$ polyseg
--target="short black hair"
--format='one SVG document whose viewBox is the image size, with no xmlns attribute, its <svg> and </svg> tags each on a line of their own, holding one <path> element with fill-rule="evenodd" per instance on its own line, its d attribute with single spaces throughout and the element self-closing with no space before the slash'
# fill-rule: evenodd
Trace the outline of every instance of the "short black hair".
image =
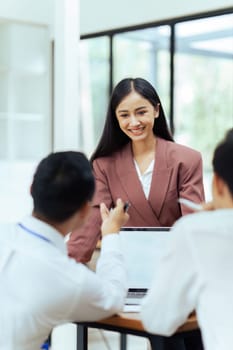
<svg viewBox="0 0 233 350">
<path fill-rule="evenodd" d="M 142 78 L 124 78 L 115 87 L 112 92 L 110 99 L 102 135 L 96 149 L 91 157 L 91 162 L 100 157 L 108 156 L 119 150 L 131 140 L 121 129 L 117 120 L 115 111 L 121 101 L 133 91 L 135 91 L 151 103 L 155 107 L 159 105 L 159 115 L 154 124 L 153 132 L 157 136 L 170 141 L 174 141 L 168 126 L 161 101 L 154 87 L 146 80 Z"/>
<path fill-rule="evenodd" d="M 216 147 L 213 158 L 213 169 L 216 174 L 226 183 L 233 197 L 233 129 L 230 129 L 226 134 L 226 135 L 223 141 Z"/>
<path fill-rule="evenodd" d="M 31 193 L 33 200 L 34 208 L 34 212 L 38 213 L 50 220 L 59 223 L 64 221 L 70 217 L 88 201 L 92 200 L 95 188 L 95 182 L 90 163 L 84 154 L 80 152 L 70 151 L 51 153 L 39 163 L 33 178 L 33 182 L 31 188 Z"/>
</svg>

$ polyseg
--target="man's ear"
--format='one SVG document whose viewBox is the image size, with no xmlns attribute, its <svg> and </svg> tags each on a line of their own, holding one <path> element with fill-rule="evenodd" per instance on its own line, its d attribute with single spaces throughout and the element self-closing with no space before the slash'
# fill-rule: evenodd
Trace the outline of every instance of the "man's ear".
<svg viewBox="0 0 233 350">
<path fill-rule="evenodd" d="M 225 182 L 215 173 L 214 172 L 213 179 L 213 185 L 216 192 L 219 196 L 222 196 L 224 193 L 225 186 Z"/>
</svg>

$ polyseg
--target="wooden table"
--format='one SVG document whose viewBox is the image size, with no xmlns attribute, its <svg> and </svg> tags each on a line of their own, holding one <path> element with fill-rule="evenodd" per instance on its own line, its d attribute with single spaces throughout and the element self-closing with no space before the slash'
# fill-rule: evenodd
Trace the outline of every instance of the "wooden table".
<svg viewBox="0 0 233 350">
<path fill-rule="evenodd" d="M 195 315 L 191 315 L 185 323 L 184 325 L 179 328 L 175 334 L 170 337 L 165 337 L 160 335 L 156 335 L 149 333 L 144 329 L 139 317 L 139 313 L 122 313 L 97 322 L 91 322 L 77 323 L 77 350 L 88 350 L 88 328 L 94 328 L 101 329 L 118 332 L 121 334 L 120 343 L 120 350 L 126 350 L 126 335 L 128 334 L 145 337 L 149 339 L 153 350 L 166 350 L 170 349 L 175 350 L 184 350 L 183 338 L 187 336 L 196 334 L 200 334 L 200 332 Z"/>
</svg>

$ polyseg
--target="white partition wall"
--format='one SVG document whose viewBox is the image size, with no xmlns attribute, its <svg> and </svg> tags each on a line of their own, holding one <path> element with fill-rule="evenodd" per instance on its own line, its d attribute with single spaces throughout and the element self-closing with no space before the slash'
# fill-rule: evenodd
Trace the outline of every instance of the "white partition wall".
<svg viewBox="0 0 233 350">
<path fill-rule="evenodd" d="M 14 220 L 31 209 L 30 197 L 28 195 L 31 178 L 36 164 L 41 157 L 51 151 L 51 81 L 50 77 L 51 71 L 51 48 L 48 28 L 44 26 L 21 23 L 14 21 L 9 21 L 1 20 L 0 25 L 0 143 L 0 221 L 8 221 Z"/>
<path fill-rule="evenodd" d="M 73 0 L 19 0 L 11 0 L 0 3 L 0 208 L 0 221 L 15 221 L 23 215 L 29 213 L 32 209 L 29 189 L 35 167 L 39 160 L 53 150 L 78 149 L 80 145 L 78 111 L 78 54 L 79 32 L 79 0 Z M 55 49 L 52 53 L 52 44 Z"/>
<path fill-rule="evenodd" d="M 59 150 L 72 149 L 76 150 L 80 148 L 79 125 L 79 94 L 78 87 L 79 75 L 78 77 L 79 58 L 78 54 L 79 50 L 79 1 L 75 0 L 59 0 L 55 2 L 54 13 L 54 41 L 55 45 L 54 54 L 55 65 L 54 76 L 54 150 Z"/>
</svg>

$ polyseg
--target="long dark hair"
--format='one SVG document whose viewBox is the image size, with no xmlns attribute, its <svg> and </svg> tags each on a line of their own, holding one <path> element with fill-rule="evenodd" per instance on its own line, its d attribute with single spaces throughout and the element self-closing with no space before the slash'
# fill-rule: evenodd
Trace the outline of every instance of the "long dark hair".
<svg viewBox="0 0 233 350">
<path fill-rule="evenodd" d="M 228 186 L 232 196 L 233 196 L 233 128 L 227 132 L 225 137 L 223 141 L 217 146 L 214 152 L 213 159 L 212 164 L 213 162 L 213 169 L 216 174 L 223 179 L 223 180 L 227 185 Z"/>
<path fill-rule="evenodd" d="M 124 98 L 128 95 L 134 90 L 151 103 L 155 108 L 159 103 L 159 115 L 154 124 L 153 131 L 155 135 L 170 141 L 174 141 L 168 127 L 162 105 L 159 97 L 156 91 L 152 85 L 146 80 L 141 78 L 127 78 L 122 80 L 117 84 L 112 93 L 110 99 L 107 114 L 103 131 L 102 135 L 96 149 L 92 155 L 90 159 L 92 163 L 96 158 L 107 156 L 119 150 L 128 143 L 130 139 L 120 128 L 116 116 L 115 112 L 117 107 Z"/>
</svg>

